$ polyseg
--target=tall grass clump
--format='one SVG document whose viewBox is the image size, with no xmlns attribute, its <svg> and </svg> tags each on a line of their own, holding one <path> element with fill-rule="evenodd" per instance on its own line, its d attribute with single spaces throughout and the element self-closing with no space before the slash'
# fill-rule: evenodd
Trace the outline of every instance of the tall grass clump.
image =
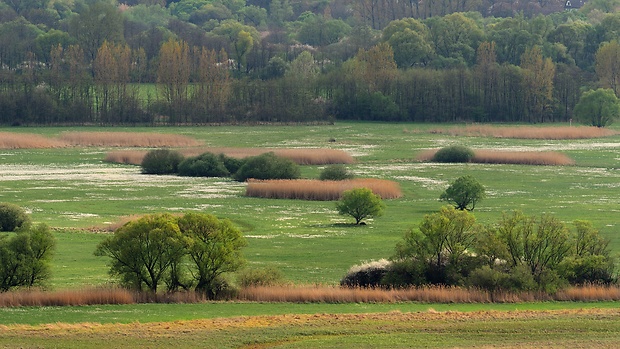
<svg viewBox="0 0 620 349">
<path fill-rule="evenodd" d="M 122 150 L 118 151 L 107 152 L 104 162 L 114 163 L 134 165 L 141 165 L 144 158 L 149 151 L 133 150 Z"/>
<path fill-rule="evenodd" d="M 179 170 L 179 166 L 183 161 L 183 155 L 177 151 L 166 149 L 154 149 L 156 150 L 149 151 L 143 158 L 141 162 L 142 173 L 147 174 L 176 174 Z"/>
<path fill-rule="evenodd" d="M 244 163 L 233 176 L 236 181 L 244 181 L 251 178 L 254 179 L 264 180 L 269 179 L 295 179 L 300 177 L 300 170 L 298 165 L 289 159 L 279 157 L 273 153 L 266 153 L 253 157 L 247 158 Z"/>
<path fill-rule="evenodd" d="M 350 172 L 348 171 L 346 167 L 340 164 L 334 164 L 336 165 L 331 165 L 322 170 L 319 177 L 320 180 L 330 180 L 339 181 L 344 180 L 351 179 L 355 176 Z"/>
<path fill-rule="evenodd" d="M 502 164 L 542 165 L 554 166 L 574 165 L 574 161 L 566 155 L 558 152 L 538 151 L 503 151 L 495 150 L 475 149 L 469 161 L 473 163 Z M 430 149 L 419 153 L 415 158 L 419 161 L 435 161 L 435 157 L 439 150 L 435 149 Z"/>
<path fill-rule="evenodd" d="M 126 289 L 116 288 L 89 288 L 91 289 L 54 291 L 52 292 L 35 289 L 0 293 L 0 307 L 42 306 L 75 306 L 92 305 L 115 304 L 131 304 L 135 303 L 134 294 Z"/>
<path fill-rule="evenodd" d="M 564 154 L 557 152 L 546 152 L 528 151 L 524 152 L 508 151 L 484 150 L 475 150 L 475 154 L 471 161 L 477 163 L 502 164 L 544 165 L 555 165 L 560 166 L 569 165 L 573 165 L 576 163 L 571 158 Z"/>
<path fill-rule="evenodd" d="M 52 148 L 67 147 L 68 143 L 55 139 L 51 139 L 40 135 L 8 132 L 0 132 L 0 149 L 31 149 Z"/>
<path fill-rule="evenodd" d="M 487 125 L 469 125 L 465 127 L 460 127 L 437 129 L 431 130 L 430 133 L 441 134 L 456 136 L 486 137 L 503 138 L 526 139 L 547 139 L 552 140 L 575 139 L 585 139 L 607 137 L 617 135 L 617 131 L 603 128 L 586 126 L 557 126 L 551 127 L 543 126 L 541 127 L 527 126 L 502 127 Z"/>
<path fill-rule="evenodd" d="M 360 188 L 367 188 L 383 199 L 393 199 L 401 197 L 402 193 L 399 184 L 393 181 L 371 178 L 369 179 L 356 179 L 340 181 L 331 181 L 309 180 L 304 179 L 296 180 L 269 180 L 259 181 L 253 180 L 249 181 L 246 190 L 246 196 L 255 197 L 277 199 L 292 199 L 307 200 L 328 201 L 339 200 L 344 191 Z"/>
<path fill-rule="evenodd" d="M 192 147 L 202 145 L 199 141 L 186 136 L 173 134 L 145 133 L 127 132 L 66 132 L 59 135 L 59 139 L 74 146 L 97 146 L 120 147 Z"/>
<path fill-rule="evenodd" d="M 433 156 L 432 161 L 436 162 L 449 163 L 465 163 L 469 162 L 474 156 L 474 151 L 467 147 L 460 145 L 452 145 L 439 149 Z"/>
</svg>

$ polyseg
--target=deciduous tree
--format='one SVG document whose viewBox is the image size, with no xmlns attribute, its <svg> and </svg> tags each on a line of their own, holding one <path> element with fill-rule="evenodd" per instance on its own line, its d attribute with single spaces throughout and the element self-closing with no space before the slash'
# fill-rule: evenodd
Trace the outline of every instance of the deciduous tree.
<svg viewBox="0 0 620 349">
<path fill-rule="evenodd" d="M 439 200 L 447 201 L 454 204 L 455 208 L 462 210 L 466 210 L 473 211 L 477 203 L 485 197 L 485 189 L 474 177 L 467 175 L 469 176 L 458 177 L 441 195 Z"/>
<path fill-rule="evenodd" d="M 356 220 L 356 225 L 359 225 L 365 218 L 377 217 L 382 216 L 385 206 L 380 197 L 367 188 L 359 188 L 346 191 L 344 192 L 340 201 L 335 205 L 340 215 L 348 215 L 352 217 Z"/>
<path fill-rule="evenodd" d="M 575 116 L 581 123 L 592 126 L 600 127 L 604 127 L 609 125 L 620 116 L 620 101 L 611 89 L 601 89 L 591 90 L 583 93 L 574 109 Z"/>
<path fill-rule="evenodd" d="M 597 74 L 603 88 L 611 88 L 616 95 L 616 96 L 620 97 L 620 44 L 615 40 L 605 43 L 600 47 L 596 54 L 596 61 L 595 66 Z"/>
</svg>

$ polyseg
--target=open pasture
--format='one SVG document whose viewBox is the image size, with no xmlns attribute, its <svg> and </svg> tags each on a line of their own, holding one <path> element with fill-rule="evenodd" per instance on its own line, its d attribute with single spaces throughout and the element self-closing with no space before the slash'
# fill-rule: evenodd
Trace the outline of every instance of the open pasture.
<svg viewBox="0 0 620 349">
<path fill-rule="evenodd" d="M 281 269 L 288 280 L 297 283 L 336 284 L 351 265 L 370 260 L 391 257 L 396 244 L 407 230 L 416 227 L 425 214 L 435 212 L 444 204 L 437 199 L 450 182 L 462 175 L 472 175 L 486 187 L 487 196 L 473 212 L 480 223 L 493 223 L 506 211 L 518 209 L 530 215 L 552 213 L 568 224 L 576 219 L 588 219 L 608 238 L 614 251 L 620 252 L 619 202 L 620 198 L 620 135 L 589 139 L 568 140 L 513 139 L 484 136 L 456 136 L 431 132 L 438 125 L 349 123 L 339 123 L 332 125 L 294 126 L 238 126 L 151 128 L 114 128 L 115 132 L 166 133 L 186 136 L 208 147 L 285 148 L 327 148 L 346 152 L 355 158 L 355 163 L 346 166 L 358 177 L 383 179 L 398 182 L 403 197 L 387 201 L 386 213 L 363 227 L 353 227 L 348 217 L 338 216 L 334 202 L 252 198 L 244 196 L 247 184 L 220 178 L 199 178 L 142 175 L 138 166 L 108 163 L 103 160 L 112 146 L 85 146 L 44 149 L 5 149 L 0 152 L 0 201 L 18 204 L 29 209 L 35 222 L 44 222 L 55 228 L 59 242 L 53 270 L 52 289 L 73 288 L 109 283 L 105 261 L 91 255 L 103 235 L 90 232 L 103 230 L 134 214 L 199 211 L 230 219 L 242 229 L 249 243 L 245 251 L 250 267 L 272 266 Z M 569 166 L 541 166 L 493 164 L 450 164 L 420 163 L 414 159 L 418 152 L 452 144 L 462 144 L 472 148 L 508 151 L 553 151 L 568 155 L 576 164 Z M 67 131 L 100 132 L 110 129 L 87 128 L 7 128 L 0 131 L 13 133 L 24 132 L 54 138 Z M 301 176 L 310 179 L 317 179 L 323 165 L 304 165 Z"/>
</svg>

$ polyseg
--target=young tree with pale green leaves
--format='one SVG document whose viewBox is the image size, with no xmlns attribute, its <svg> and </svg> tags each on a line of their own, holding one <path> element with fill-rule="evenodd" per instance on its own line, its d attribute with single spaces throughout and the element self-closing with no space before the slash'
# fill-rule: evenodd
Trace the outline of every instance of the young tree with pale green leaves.
<svg viewBox="0 0 620 349">
<path fill-rule="evenodd" d="M 459 177 L 440 195 L 440 200 L 454 204 L 455 208 L 462 210 L 466 210 L 473 211 L 477 203 L 485 197 L 485 188 L 473 177 L 468 175 L 468 176 Z"/>
<path fill-rule="evenodd" d="M 579 101 L 575 107 L 574 112 L 576 119 L 581 123 L 592 126 L 601 127 L 609 126 L 612 122 L 620 116 L 620 101 L 616 96 L 612 89 L 600 89 L 584 92 Z"/>
<path fill-rule="evenodd" d="M 385 205 L 380 197 L 367 188 L 358 188 L 350 190 L 344 192 L 341 199 L 336 205 L 339 214 L 352 216 L 356 221 L 355 225 L 359 225 L 365 218 L 378 217 L 382 215 L 385 208 Z"/>
</svg>

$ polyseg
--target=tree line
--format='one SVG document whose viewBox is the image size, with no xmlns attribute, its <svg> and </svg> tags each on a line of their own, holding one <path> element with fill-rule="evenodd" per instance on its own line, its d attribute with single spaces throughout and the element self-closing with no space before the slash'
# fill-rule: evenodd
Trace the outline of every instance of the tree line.
<svg viewBox="0 0 620 349">
<path fill-rule="evenodd" d="M 472 2 L 356 1 L 288 1 L 184 0 L 177 2 L 134 1 L 120 6 L 114 1 L 76 1 L 73 6 L 42 1 L 16 3 L 0 1 L 0 124 L 177 124 L 242 122 L 301 122 L 352 119 L 392 121 L 431 121 L 530 122 L 569 121 L 583 92 L 601 87 L 611 89 L 618 96 L 620 54 L 619 35 L 620 17 L 612 1 L 591 2 L 579 11 L 560 11 L 556 2 L 537 2 L 539 9 L 549 7 L 549 11 L 467 12 L 481 9 Z M 505 3 L 493 2 L 492 9 L 505 8 Z"/>
</svg>

